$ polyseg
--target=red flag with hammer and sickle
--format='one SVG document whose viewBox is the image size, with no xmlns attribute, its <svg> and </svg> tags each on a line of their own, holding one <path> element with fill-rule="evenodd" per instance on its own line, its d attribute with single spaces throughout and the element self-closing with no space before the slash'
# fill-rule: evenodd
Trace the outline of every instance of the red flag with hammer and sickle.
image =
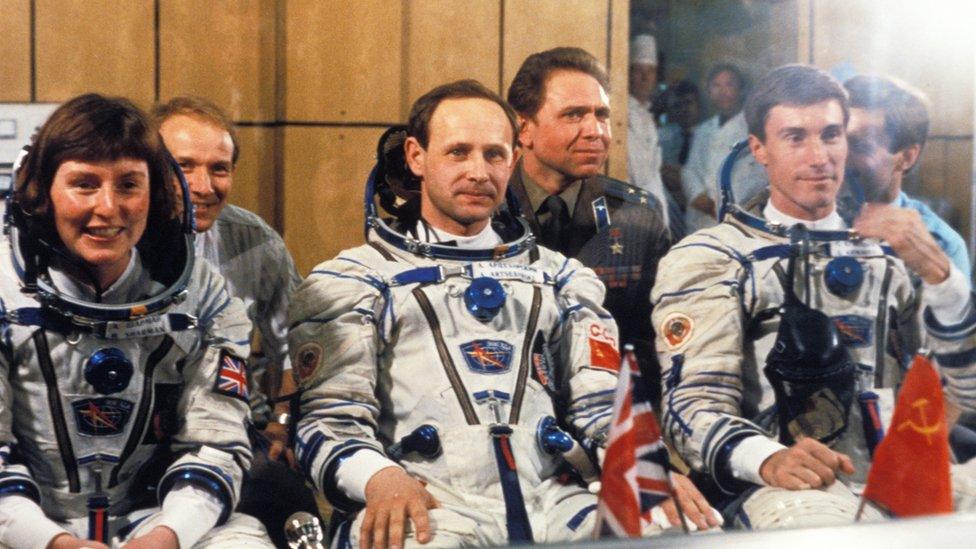
<svg viewBox="0 0 976 549">
<path fill-rule="evenodd" d="M 900 517 L 950 513 L 953 509 L 949 463 L 948 433 L 940 377 L 929 359 L 920 354 L 916 356 L 904 380 L 887 434 L 877 447 L 864 492 L 864 497 L 887 508 L 893 514 Z"/>
</svg>

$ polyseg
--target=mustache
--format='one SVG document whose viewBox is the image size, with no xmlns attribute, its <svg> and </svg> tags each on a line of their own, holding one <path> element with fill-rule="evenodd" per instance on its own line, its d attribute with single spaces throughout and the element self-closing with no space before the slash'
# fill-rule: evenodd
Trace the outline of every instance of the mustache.
<svg viewBox="0 0 976 549">
<path fill-rule="evenodd" d="M 471 194 L 484 195 L 493 198 L 497 197 L 497 190 L 492 184 L 468 184 L 458 188 L 455 188 L 453 194 L 457 195 L 460 194 Z"/>
</svg>

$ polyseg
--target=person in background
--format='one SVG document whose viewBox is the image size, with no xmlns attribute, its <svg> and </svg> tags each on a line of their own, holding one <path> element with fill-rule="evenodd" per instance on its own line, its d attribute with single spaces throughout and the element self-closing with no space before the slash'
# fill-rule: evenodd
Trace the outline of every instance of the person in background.
<svg viewBox="0 0 976 549">
<path fill-rule="evenodd" d="M 510 182 L 511 190 L 518 200 L 522 215 L 529 223 L 540 244 L 576 259 L 596 271 L 608 289 L 605 305 L 617 321 L 621 336 L 619 344 L 633 344 L 645 379 L 650 383 L 655 406 L 659 403 L 659 370 L 653 350 L 649 294 L 655 279 L 658 261 L 671 245 L 671 237 L 658 209 L 652 206 L 653 198 L 646 191 L 602 175 L 611 142 L 610 126 L 611 114 L 607 92 L 608 78 L 604 68 L 590 53 L 578 48 L 557 48 L 529 56 L 523 63 L 508 89 L 508 101 L 519 114 L 522 155 Z"/>
<path fill-rule="evenodd" d="M 654 206 L 659 209 L 665 223 L 676 239 L 684 235 L 684 226 L 679 207 L 666 190 L 661 176 L 662 162 L 662 153 L 655 118 L 651 111 L 651 102 L 656 91 L 658 63 L 656 42 L 654 36 L 643 34 L 633 37 L 630 43 L 630 60 L 628 78 L 628 141 L 627 145 L 628 177 L 631 184 L 649 193 L 655 202 Z"/>
<path fill-rule="evenodd" d="M 287 312 L 290 296 L 300 281 L 292 258 L 281 237 L 256 214 L 227 202 L 233 187 L 240 150 L 232 122 L 220 108 L 205 98 L 178 95 L 154 109 L 155 122 L 166 145 L 185 174 L 194 208 L 196 228 L 195 251 L 197 257 L 208 262 L 224 276 L 230 294 L 243 300 L 256 334 L 257 349 L 248 359 L 248 373 L 252 388 L 250 394 L 251 418 L 263 435 L 247 481 L 239 510 L 260 518 L 277 544 L 284 543 L 282 526 L 289 515 L 299 510 L 318 514 L 314 498 L 297 469 L 293 452 L 289 447 L 290 403 L 285 397 L 294 394 L 296 387 L 287 350 Z M 262 387 L 283 399 L 271 405 Z"/>
<path fill-rule="evenodd" d="M 920 200 L 909 197 L 901 188 L 905 175 L 916 166 L 928 136 L 929 120 L 925 97 L 921 92 L 892 78 L 880 76 L 858 76 L 845 81 L 844 86 L 850 95 L 851 115 L 848 131 L 849 151 L 847 173 L 848 185 L 858 185 L 863 191 L 866 201 L 888 204 L 916 211 L 933 238 L 967 279 L 971 279 L 971 265 L 965 242 L 961 235 Z"/>
<path fill-rule="evenodd" d="M 715 134 L 740 111 L 745 94 L 745 83 L 744 76 L 738 68 L 730 64 L 719 64 L 710 70 L 706 79 L 706 92 L 715 114 L 698 125 L 693 132 L 691 149 L 681 171 L 681 181 L 684 194 L 687 200 L 685 211 L 686 226 L 689 233 L 715 224 L 717 219 L 718 199 L 718 187 L 717 174 L 709 173 L 709 163 Z M 722 145 L 718 147 L 728 153 L 729 148 Z"/>
</svg>

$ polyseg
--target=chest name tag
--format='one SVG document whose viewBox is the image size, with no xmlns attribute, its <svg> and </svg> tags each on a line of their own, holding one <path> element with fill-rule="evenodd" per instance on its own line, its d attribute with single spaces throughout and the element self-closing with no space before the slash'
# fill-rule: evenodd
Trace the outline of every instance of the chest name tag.
<svg viewBox="0 0 976 549">
<path fill-rule="evenodd" d="M 830 256 L 835 257 L 881 257 L 885 255 L 883 249 L 879 244 L 861 241 L 836 241 L 829 244 L 829 248 Z"/>
<path fill-rule="evenodd" d="M 474 278 L 487 277 L 496 280 L 515 280 L 533 284 L 545 284 L 550 282 L 546 273 L 538 269 L 525 265 L 517 265 L 494 262 L 484 262 L 480 263 L 474 263 L 469 266 L 469 277 Z"/>
<path fill-rule="evenodd" d="M 109 339 L 124 339 L 155 336 L 169 334 L 173 332 L 187 329 L 195 326 L 195 321 L 189 315 L 179 314 L 161 314 L 129 321 L 110 321 L 105 323 L 104 338 Z"/>
</svg>

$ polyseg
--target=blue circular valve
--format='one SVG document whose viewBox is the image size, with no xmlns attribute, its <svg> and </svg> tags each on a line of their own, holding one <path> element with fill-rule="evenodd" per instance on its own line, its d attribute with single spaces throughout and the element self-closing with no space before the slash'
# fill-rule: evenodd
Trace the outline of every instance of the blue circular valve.
<svg viewBox="0 0 976 549">
<path fill-rule="evenodd" d="M 503 306 L 506 300 L 505 290 L 497 280 L 487 277 L 478 277 L 473 280 L 464 293 L 464 299 L 467 310 L 481 322 L 487 322 L 494 318 Z"/>
<path fill-rule="evenodd" d="M 572 438 L 558 427 L 554 419 L 550 416 L 545 416 L 539 423 L 537 427 L 537 442 L 540 448 L 546 453 L 551 455 L 562 454 L 572 450 L 574 443 Z"/>
<path fill-rule="evenodd" d="M 846 297 L 856 292 L 863 282 L 864 278 L 864 269 L 858 261 L 851 257 L 838 257 L 833 259 L 827 264 L 825 272 L 825 282 L 829 291 L 835 295 L 842 297 Z"/>
<path fill-rule="evenodd" d="M 119 392 L 128 386 L 134 371 L 132 363 L 120 349 L 111 347 L 97 350 L 89 358 L 85 366 L 84 373 L 85 379 L 100 394 L 107 395 Z"/>
</svg>

